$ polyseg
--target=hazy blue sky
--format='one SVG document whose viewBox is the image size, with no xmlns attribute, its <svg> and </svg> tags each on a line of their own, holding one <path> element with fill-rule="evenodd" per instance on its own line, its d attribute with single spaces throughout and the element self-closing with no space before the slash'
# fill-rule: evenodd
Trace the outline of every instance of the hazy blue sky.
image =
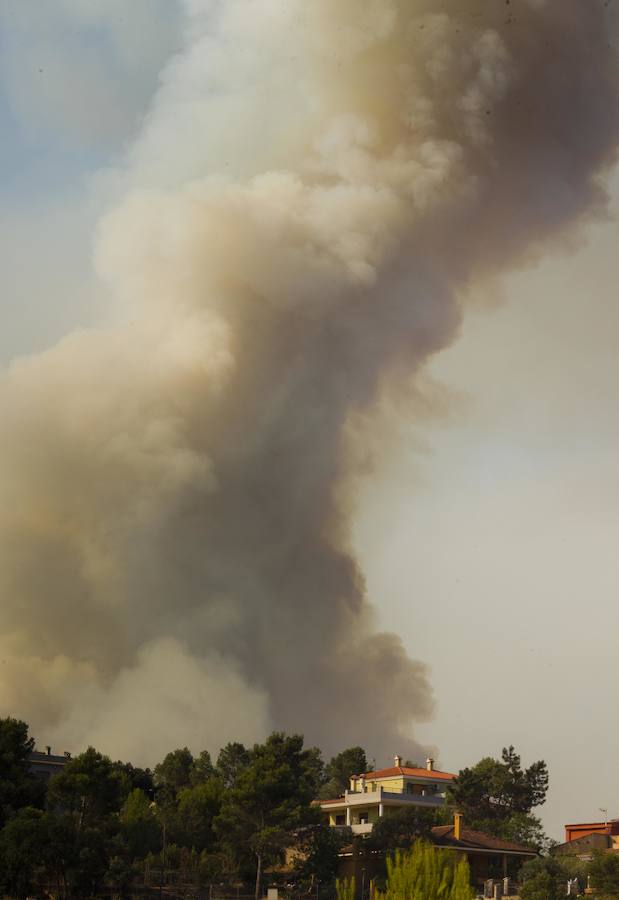
<svg viewBox="0 0 619 900">
<path fill-rule="evenodd" d="M 619 742 L 613 699 L 619 612 L 618 596 L 619 480 L 617 390 L 619 380 L 617 284 L 619 280 L 618 232 L 614 200 L 608 221 L 592 226 L 583 240 L 528 271 L 510 274 L 466 319 L 460 341 L 433 361 L 427 390 L 444 392 L 444 416 L 423 417 L 417 409 L 400 412 L 394 441 L 379 469 L 364 481 L 355 538 L 382 624 L 400 634 L 411 654 L 429 663 L 438 704 L 436 718 L 423 729 L 422 739 L 438 746 L 441 766 L 454 771 L 512 742 L 527 762 L 543 756 L 550 764 L 551 794 L 543 819 L 554 837 L 561 838 L 561 823 L 598 818 L 600 806 L 619 816 L 616 764 Z M 147 109 L 162 64 L 178 47 L 178 16 L 173 0 L 102 0 L 85 5 L 77 0 L 4 0 L 0 8 L 0 263 L 4 279 L 0 300 L 0 362 L 44 348 L 71 329 L 96 321 L 105 310 L 103 293 L 92 275 L 90 249 L 94 224 L 114 193 L 114 168 Z"/>
</svg>

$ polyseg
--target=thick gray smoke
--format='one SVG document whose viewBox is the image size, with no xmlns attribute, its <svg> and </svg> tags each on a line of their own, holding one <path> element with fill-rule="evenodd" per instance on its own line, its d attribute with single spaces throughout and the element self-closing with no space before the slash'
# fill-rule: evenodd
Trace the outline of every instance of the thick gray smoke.
<svg viewBox="0 0 619 900">
<path fill-rule="evenodd" d="M 425 667 L 407 657 L 398 636 L 377 633 L 359 565 L 350 552 L 349 523 L 361 429 L 381 396 L 412 376 L 458 333 L 463 298 L 487 279 L 535 254 L 605 206 L 598 177 L 613 161 L 619 128 L 613 48 L 603 0 L 186 0 L 185 50 L 168 65 L 150 115 L 128 158 L 122 198 L 102 223 L 96 241 L 97 266 L 112 296 L 110 321 L 96 331 L 73 333 L 47 353 L 16 362 L 0 386 L 2 433 L 0 471 L 1 711 L 29 718 L 36 735 L 57 737 L 77 750 L 88 741 L 112 753 L 151 763 L 175 744 L 215 748 L 230 739 L 253 740 L 274 727 L 301 731 L 328 751 L 359 742 L 379 756 L 416 752 L 413 724 L 430 716 L 433 702 Z"/>
</svg>

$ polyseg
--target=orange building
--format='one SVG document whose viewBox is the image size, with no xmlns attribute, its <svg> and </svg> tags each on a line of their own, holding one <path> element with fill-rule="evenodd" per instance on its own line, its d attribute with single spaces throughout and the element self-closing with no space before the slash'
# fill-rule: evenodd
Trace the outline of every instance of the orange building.
<svg viewBox="0 0 619 900">
<path fill-rule="evenodd" d="M 587 837 L 594 834 L 610 836 L 617 839 L 612 841 L 613 845 L 619 843 L 619 819 L 613 819 L 607 822 L 581 823 L 565 824 L 565 842 L 569 843 L 579 839 Z"/>
</svg>

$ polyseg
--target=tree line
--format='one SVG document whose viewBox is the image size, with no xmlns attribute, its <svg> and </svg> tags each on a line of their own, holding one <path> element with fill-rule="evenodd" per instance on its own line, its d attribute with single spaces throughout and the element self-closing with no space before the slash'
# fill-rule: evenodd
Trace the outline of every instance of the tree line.
<svg viewBox="0 0 619 900">
<path fill-rule="evenodd" d="M 195 757 L 186 746 L 169 752 L 152 771 L 110 758 L 91 747 L 71 761 L 47 783 L 30 772 L 29 758 L 35 744 L 24 721 L 0 718 L 0 893 L 18 898 L 48 891 L 62 898 L 94 897 L 108 891 L 127 897 L 135 886 L 174 883 L 198 887 L 221 882 L 252 885 L 257 897 L 265 876 L 293 878 L 298 890 L 333 896 L 340 849 L 354 838 L 348 830 L 328 828 L 315 799 L 343 795 L 351 775 L 371 770 L 362 747 L 350 747 L 325 762 L 318 747 L 305 747 L 303 736 L 275 733 L 251 748 L 236 742 L 225 745 L 214 760 L 206 749 Z M 378 821 L 370 838 L 372 849 L 387 851 L 409 847 L 417 838 L 430 838 L 432 826 L 448 822 L 455 807 L 464 813 L 467 826 L 541 847 L 546 839 L 532 810 L 543 802 L 548 784 L 547 767 L 541 761 L 524 770 L 513 748 L 508 748 L 499 760 L 483 759 L 477 766 L 462 771 L 450 791 L 447 807 L 434 812 L 416 806 Z"/>
</svg>

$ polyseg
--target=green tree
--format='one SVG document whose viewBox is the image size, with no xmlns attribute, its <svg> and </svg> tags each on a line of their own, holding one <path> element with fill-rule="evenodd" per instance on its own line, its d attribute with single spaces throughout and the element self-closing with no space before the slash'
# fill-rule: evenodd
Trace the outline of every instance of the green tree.
<svg viewBox="0 0 619 900">
<path fill-rule="evenodd" d="M 105 883 L 113 890 L 114 894 L 122 898 L 127 898 L 131 896 L 131 890 L 132 884 L 136 875 L 136 870 L 131 861 L 121 854 L 112 857 L 109 862 L 107 870 L 105 874 Z"/>
<path fill-rule="evenodd" d="M 339 866 L 339 855 L 343 847 L 352 841 L 352 831 L 347 828 L 334 828 L 321 824 L 315 824 L 302 829 L 297 833 L 295 845 L 299 852 L 300 863 L 298 874 L 301 881 L 311 886 L 311 891 L 316 883 L 323 885 L 334 884 Z"/>
<path fill-rule="evenodd" d="M 522 883 L 521 893 L 522 900 L 558 900 L 566 895 L 566 886 L 568 878 L 572 876 L 572 872 L 567 868 L 564 861 L 551 857 L 539 857 L 524 864 L 520 871 L 520 879 Z"/>
<path fill-rule="evenodd" d="M 532 876 L 524 882 L 520 890 L 520 894 L 521 900 L 559 900 L 559 898 L 565 896 L 566 890 L 558 890 L 556 883 L 549 872 L 542 871 Z"/>
<path fill-rule="evenodd" d="M 316 819 L 316 811 L 312 809 L 311 802 L 317 791 L 315 750 L 303 750 L 303 737 L 298 735 L 290 736 L 274 732 L 263 745 L 255 745 L 251 754 L 251 762 L 238 776 L 236 786 L 225 795 L 221 811 L 213 824 L 221 844 L 242 868 L 249 856 L 253 856 L 255 863 L 255 896 L 259 896 L 263 867 L 279 859 L 285 848 L 293 839 L 294 831 Z"/>
<path fill-rule="evenodd" d="M 370 770 L 367 760 L 365 751 L 361 747 L 357 746 L 341 751 L 331 759 L 325 768 L 325 781 L 320 790 L 320 796 L 323 800 L 341 796 L 349 787 L 351 775 L 362 774 Z"/>
<path fill-rule="evenodd" d="M 121 810 L 120 819 L 122 827 L 122 833 L 129 857 L 133 859 L 142 859 L 149 853 L 159 850 L 162 840 L 162 829 L 150 800 L 142 790 L 136 788 L 130 793 Z"/>
<path fill-rule="evenodd" d="M 35 886 L 44 864 L 48 846 L 48 840 L 46 815 L 40 810 L 27 807 L 19 810 L 0 832 L 0 893 L 21 898 L 35 892 Z"/>
<path fill-rule="evenodd" d="M 213 827 L 214 820 L 220 812 L 222 803 L 223 787 L 218 778 L 212 778 L 191 788 L 185 788 L 179 792 L 177 811 L 174 821 L 172 836 L 176 843 L 189 848 L 193 848 L 199 852 L 213 848 L 216 837 Z"/>
<path fill-rule="evenodd" d="M 473 767 L 462 770 L 450 787 L 448 793 L 448 803 L 463 813 L 468 826 L 496 836 L 532 844 L 536 846 L 544 839 L 539 820 L 531 814 L 532 809 L 542 804 L 545 800 L 548 787 L 548 771 L 545 761 L 537 761 L 526 769 L 522 769 L 520 757 L 511 746 L 503 749 L 501 761 L 488 757 L 483 759 Z"/>
<path fill-rule="evenodd" d="M 415 806 L 411 806 L 403 809 L 399 809 L 384 816 L 375 822 L 370 836 L 367 841 L 369 849 L 380 851 L 391 851 L 397 849 L 409 849 L 414 842 L 420 838 L 430 839 L 432 827 L 437 824 L 435 811 Z"/>
<path fill-rule="evenodd" d="M 154 768 L 154 781 L 157 789 L 158 801 L 165 806 L 173 803 L 178 792 L 182 789 L 191 786 L 191 775 L 194 759 L 188 748 L 184 747 L 170 752 L 165 756 L 164 760 Z"/>
<path fill-rule="evenodd" d="M 377 895 L 377 900 L 453 900 L 471 900 L 473 893 L 470 884 L 470 875 L 468 863 L 465 857 L 437 849 L 423 841 L 418 841 L 410 852 L 406 853 L 396 851 L 395 856 L 387 858 L 387 883 L 385 892 Z"/>
<path fill-rule="evenodd" d="M 9 817 L 22 807 L 39 805 L 42 800 L 44 792 L 44 785 L 41 780 L 32 775 L 29 770 L 29 758 L 34 746 L 34 741 L 28 734 L 28 727 L 25 722 L 10 717 L 0 719 L 0 828 Z"/>
<path fill-rule="evenodd" d="M 592 889 L 597 900 L 616 900 L 619 896 L 619 857 L 612 853 L 608 853 L 601 851 L 596 851 L 590 864 L 589 871 Z"/>
<path fill-rule="evenodd" d="M 78 813 L 58 811 L 44 814 L 37 837 L 39 860 L 43 868 L 45 885 L 55 885 L 54 894 L 65 897 L 93 897 L 99 895 L 109 863 L 109 852 L 113 835 L 112 816 L 99 823 L 92 820 L 81 822 Z"/>
<path fill-rule="evenodd" d="M 108 757 L 89 747 L 85 752 L 74 758 L 67 764 L 62 772 L 51 779 L 48 789 L 48 804 L 52 807 L 56 806 L 67 812 L 73 813 L 77 818 L 79 828 L 90 823 L 96 828 L 108 815 L 119 812 L 122 801 L 122 783 L 120 774 Z"/>
<path fill-rule="evenodd" d="M 121 785 L 121 791 L 123 799 L 126 799 L 134 790 L 138 789 L 145 793 L 148 798 L 152 800 L 155 794 L 153 774 L 148 768 L 144 769 L 133 766 L 130 762 L 115 761 L 113 764 L 113 769 L 118 775 Z"/>
<path fill-rule="evenodd" d="M 189 773 L 189 780 L 191 785 L 197 785 L 205 782 L 212 778 L 215 774 L 215 769 L 212 762 L 210 754 L 207 750 L 203 750 L 197 758 L 192 761 Z"/>
<path fill-rule="evenodd" d="M 108 757 L 89 747 L 87 751 L 71 760 L 60 774 L 50 780 L 48 791 L 50 858 L 57 873 L 57 881 L 64 885 L 63 893 L 73 896 L 97 896 L 103 887 L 111 856 L 115 850 L 121 825 L 119 814 L 123 801 L 123 775 Z"/>
<path fill-rule="evenodd" d="M 248 767 L 251 761 L 251 752 L 242 743 L 232 742 L 224 746 L 220 751 L 216 765 L 216 771 L 222 782 L 225 789 L 231 789 L 236 787 L 238 778 L 242 771 Z"/>
</svg>

